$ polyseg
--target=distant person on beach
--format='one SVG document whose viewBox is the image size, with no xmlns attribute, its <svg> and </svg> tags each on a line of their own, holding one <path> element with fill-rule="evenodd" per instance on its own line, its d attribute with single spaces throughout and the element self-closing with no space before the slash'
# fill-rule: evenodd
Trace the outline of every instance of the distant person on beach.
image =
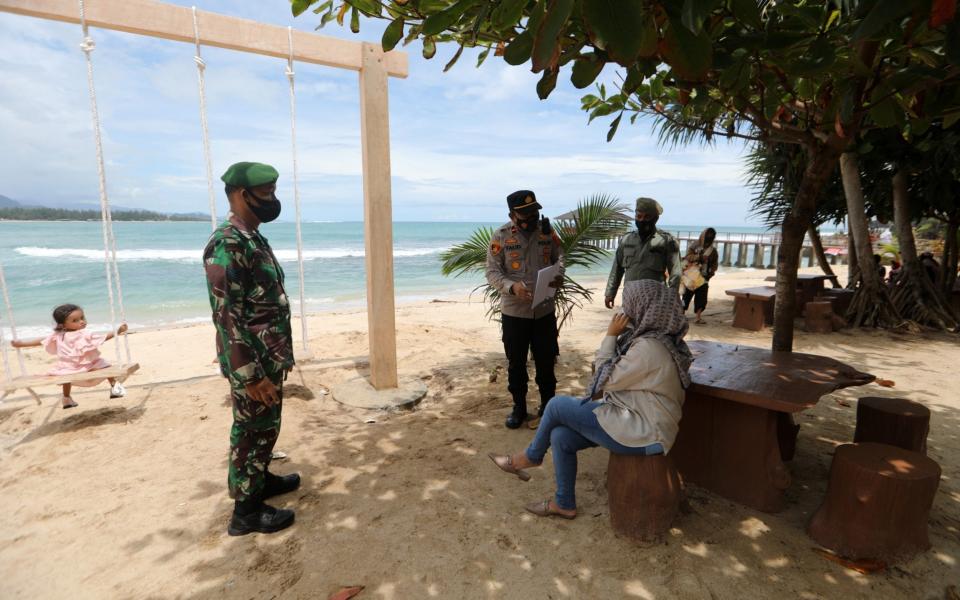
<svg viewBox="0 0 960 600">
<path fill-rule="evenodd" d="M 631 231 L 622 237 L 617 249 L 605 292 L 605 306 L 612 310 L 621 279 L 625 282 L 640 280 L 666 281 L 670 287 L 676 290 L 680 282 L 681 269 L 678 242 L 668 233 L 656 228 L 656 224 L 662 212 L 662 206 L 652 198 L 641 197 L 636 200 L 635 215 L 636 231 Z"/>
<path fill-rule="evenodd" d="M 526 481 L 530 476 L 524 469 L 540 466 L 548 449 L 552 448 L 557 491 L 554 498 L 528 504 L 525 509 L 539 516 L 556 516 L 572 520 L 577 514 L 575 491 L 577 468 L 577 452 L 586 448 L 600 446 L 618 454 L 637 455 L 665 454 L 669 452 L 678 433 L 686 387 L 690 384 L 689 369 L 693 357 L 683 338 L 689 328 L 676 291 L 659 282 L 641 280 L 625 283 L 623 294 L 623 311 L 614 314 L 596 356 L 596 371 L 591 384 L 583 398 L 557 395 L 550 403 L 541 420 L 534 438 L 526 449 L 510 455 L 489 454 L 499 468 Z"/>
<path fill-rule="evenodd" d="M 940 265 L 934 257 L 932 252 L 927 251 L 920 254 L 919 259 L 921 264 L 928 279 L 935 285 L 938 283 L 939 277 Z"/>
<path fill-rule="evenodd" d="M 294 523 L 294 511 L 265 505 L 265 499 L 293 491 L 300 486 L 300 474 L 278 476 L 268 471 L 271 455 L 280 430 L 284 379 L 294 365 L 289 301 L 284 289 L 284 273 L 268 242 L 258 231 L 259 225 L 275 220 L 281 212 L 281 204 L 275 195 L 278 172 L 271 166 L 253 162 L 240 162 L 229 167 L 222 177 L 231 212 L 227 220 L 211 235 L 203 254 L 221 372 L 229 381 L 232 401 L 233 423 L 230 434 L 230 453 L 228 467 L 228 489 L 235 502 L 228 534 L 234 536 L 253 532 L 270 533 L 284 529 Z"/>
<path fill-rule="evenodd" d="M 883 282 L 885 281 L 887 272 L 886 268 L 882 263 L 882 257 L 878 254 L 874 254 L 873 259 L 876 266 L 877 273 L 880 281 Z"/>
<path fill-rule="evenodd" d="M 17 348 L 42 346 L 48 353 L 58 356 L 58 362 L 48 375 L 70 375 L 95 371 L 109 367 L 110 363 L 100 356 L 99 347 L 105 342 L 127 331 L 127 324 L 121 324 L 116 333 L 96 334 L 86 329 L 87 323 L 83 309 L 75 304 L 63 304 L 55 308 L 52 315 L 55 323 L 55 331 L 44 339 L 28 341 L 12 340 L 11 344 Z M 67 409 L 79 406 L 71 397 L 72 386 L 85 387 L 95 386 L 105 379 L 102 377 L 62 384 L 62 408 Z M 125 387 L 114 378 L 107 378 L 111 385 L 110 398 L 118 398 L 126 395 Z"/>
<path fill-rule="evenodd" d="M 691 243 L 688 247 L 684 260 L 681 284 L 684 313 L 688 310 L 692 298 L 696 317 L 695 323 L 703 324 L 702 314 L 706 307 L 708 296 L 708 282 L 716 272 L 718 267 L 718 258 L 714 242 L 716 235 L 716 230 L 709 226 L 701 234 L 698 240 Z"/>
<path fill-rule="evenodd" d="M 513 408 L 505 423 L 506 428 L 517 429 L 528 419 L 526 397 L 528 386 L 527 357 L 532 348 L 540 400 L 538 415 L 542 415 L 556 388 L 555 363 L 559 351 L 555 302 L 552 298 L 534 307 L 532 303 L 539 270 L 557 263 L 560 265 L 560 273 L 550 285 L 555 288 L 563 282 L 563 255 L 560 240 L 549 224 L 549 220 L 540 218 L 541 205 L 537 201 L 533 191 L 519 190 L 507 196 L 510 221 L 494 232 L 486 256 L 486 278 L 489 284 L 500 292 L 502 339 L 508 364 L 508 388 L 513 400 Z"/>
</svg>

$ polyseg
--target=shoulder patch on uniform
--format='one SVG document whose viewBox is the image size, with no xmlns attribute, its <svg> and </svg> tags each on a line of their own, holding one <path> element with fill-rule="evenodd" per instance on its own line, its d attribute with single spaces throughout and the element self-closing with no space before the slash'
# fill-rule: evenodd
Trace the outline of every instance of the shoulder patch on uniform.
<svg viewBox="0 0 960 600">
<path fill-rule="evenodd" d="M 490 246 L 491 252 L 494 256 L 498 255 L 501 251 L 502 247 L 499 240 L 493 240 Z"/>
</svg>

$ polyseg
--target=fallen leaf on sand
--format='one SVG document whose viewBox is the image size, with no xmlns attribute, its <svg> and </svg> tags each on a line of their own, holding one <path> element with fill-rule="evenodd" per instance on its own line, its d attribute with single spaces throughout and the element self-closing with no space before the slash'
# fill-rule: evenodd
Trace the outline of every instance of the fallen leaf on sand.
<svg viewBox="0 0 960 600">
<path fill-rule="evenodd" d="M 883 379 L 879 379 L 879 378 L 875 380 L 876 384 L 881 386 L 890 388 L 895 387 L 895 382 L 891 380 Z"/>
<path fill-rule="evenodd" d="M 852 560 L 843 558 L 823 549 L 813 547 L 813 551 L 827 559 L 837 563 L 846 568 L 851 569 L 863 574 L 868 574 L 886 569 L 887 565 L 883 561 L 866 559 L 864 560 Z"/>
<path fill-rule="evenodd" d="M 840 399 L 835 399 L 835 401 L 838 405 L 846 407 L 851 407 L 850 403 L 844 400 Z"/>
<path fill-rule="evenodd" d="M 364 586 L 350 586 L 342 589 L 329 596 L 328 600 L 349 600 L 364 590 Z"/>
</svg>

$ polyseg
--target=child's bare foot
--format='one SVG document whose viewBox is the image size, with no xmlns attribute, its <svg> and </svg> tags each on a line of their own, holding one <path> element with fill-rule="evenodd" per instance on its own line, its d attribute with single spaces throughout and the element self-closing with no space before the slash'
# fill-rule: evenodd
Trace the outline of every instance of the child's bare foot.
<svg viewBox="0 0 960 600">
<path fill-rule="evenodd" d="M 71 397 L 67 396 L 63 396 L 61 400 L 63 409 L 67 409 L 79 406 Z"/>
<path fill-rule="evenodd" d="M 706 324 L 706 320 L 705 322 L 702 318 L 698 318 L 695 320 L 695 324 Z"/>
</svg>

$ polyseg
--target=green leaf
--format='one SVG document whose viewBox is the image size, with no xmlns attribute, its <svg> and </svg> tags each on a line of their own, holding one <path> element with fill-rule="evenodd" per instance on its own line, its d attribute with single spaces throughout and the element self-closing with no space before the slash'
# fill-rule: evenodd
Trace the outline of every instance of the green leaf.
<svg viewBox="0 0 960 600">
<path fill-rule="evenodd" d="M 801 75 L 807 76 L 825 72 L 831 68 L 836 61 L 836 57 L 834 45 L 825 38 L 818 38 L 810 45 L 809 50 L 790 65 L 789 71 Z"/>
<path fill-rule="evenodd" d="M 657 53 L 659 38 L 659 31 L 653 14 L 647 14 L 639 24 L 639 33 L 638 31 L 639 43 L 638 56 L 645 58 L 653 57 Z"/>
<path fill-rule="evenodd" d="M 392 51 L 403 36 L 403 30 L 404 22 L 403 18 L 396 18 L 385 29 L 382 38 L 382 47 L 385 52 Z"/>
<path fill-rule="evenodd" d="M 605 64 L 595 52 L 582 55 L 576 60 L 572 68 L 571 82 L 578 89 L 582 89 L 593 83 L 602 70 Z"/>
<path fill-rule="evenodd" d="M 643 73 L 640 70 L 638 65 L 635 65 L 627 70 L 627 73 L 622 86 L 623 93 L 627 94 L 631 94 L 636 91 L 643 81 L 644 77 Z"/>
<path fill-rule="evenodd" d="M 538 97 L 542 100 L 546 99 L 553 90 L 555 89 L 558 77 L 558 71 L 548 69 L 543 72 L 543 75 L 536 86 Z"/>
<path fill-rule="evenodd" d="M 381 13 L 382 6 L 378 0 L 346 0 L 348 4 L 369 16 L 379 16 Z"/>
<path fill-rule="evenodd" d="M 350 28 L 353 33 L 359 33 L 360 29 L 359 20 L 359 11 L 356 7 L 352 7 L 351 10 Z"/>
<path fill-rule="evenodd" d="M 443 67 L 443 72 L 449 71 L 456 63 L 460 57 L 465 47 L 461 45 L 455 54 L 447 64 Z"/>
<path fill-rule="evenodd" d="M 610 58 L 623 66 L 630 66 L 635 62 L 645 41 L 644 35 L 637 35 L 636 23 L 643 23 L 651 14 L 652 9 L 648 8 L 646 0 L 588 0 L 581 4 L 582 15 L 590 40 L 597 49 L 606 51 Z"/>
<path fill-rule="evenodd" d="M 854 43 L 864 39 L 872 38 L 889 25 L 901 19 L 912 11 L 916 4 L 916 0 L 877 0 L 873 7 L 860 24 L 851 39 Z"/>
<path fill-rule="evenodd" d="M 428 36 L 423 38 L 423 43 L 422 56 L 426 59 L 431 59 L 435 56 L 436 52 L 436 47 L 435 42 L 433 37 Z"/>
<path fill-rule="evenodd" d="M 477 60 L 477 65 L 478 69 L 483 63 L 486 59 L 490 52 L 490 48 L 488 47 L 479 54 Z"/>
<path fill-rule="evenodd" d="M 694 34 L 699 34 L 703 29 L 703 25 L 705 21 L 722 0 L 685 0 L 681 9 L 681 21 L 684 26 Z"/>
<path fill-rule="evenodd" d="M 887 98 L 876 104 L 871 105 L 869 109 L 869 114 L 872 121 L 878 126 L 882 128 L 892 127 L 898 124 L 898 117 L 899 107 L 893 98 Z"/>
<path fill-rule="evenodd" d="M 539 72 L 547 68 L 555 68 L 559 55 L 559 35 L 571 12 L 574 4 L 574 0 L 550 0 L 544 17 L 535 33 L 533 47 L 531 54 L 533 72 Z"/>
<path fill-rule="evenodd" d="M 664 61 L 669 65 L 676 75 L 682 79 L 697 81 L 704 79 L 712 64 L 712 46 L 710 38 L 705 32 L 695 36 L 685 28 L 674 21 L 670 21 L 664 35 L 664 42 L 662 50 Z"/>
<path fill-rule="evenodd" d="M 949 129 L 958 122 L 960 122 L 960 110 L 952 113 L 948 113 L 944 115 L 942 125 L 943 129 Z"/>
<path fill-rule="evenodd" d="M 494 29 L 498 31 L 502 31 L 517 25 L 523 15 L 523 10 L 527 3 L 527 0 L 502 0 L 492 12 L 491 17 L 491 24 Z"/>
<path fill-rule="evenodd" d="M 457 22 L 466 10 L 478 2 L 478 0 L 460 0 L 439 13 L 428 16 L 424 21 L 422 29 L 422 35 L 429 36 L 437 35 L 448 29 Z"/>
<path fill-rule="evenodd" d="M 730 5 L 730 9 L 736 19 L 751 28 L 759 30 L 763 28 L 758 0 L 731 0 Z"/>
<path fill-rule="evenodd" d="M 298 16 L 307 10 L 316 0 L 291 0 L 291 10 L 294 17 Z"/>
<path fill-rule="evenodd" d="M 948 24 L 946 32 L 944 48 L 945 54 L 949 61 L 955 65 L 960 66 L 960 16 Z"/>
<path fill-rule="evenodd" d="M 530 57 L 533 46 L 533 35 L 529 30 L 525 30 L 514 38 L 505 48 L 503 58 L 508 64 L 516 66 L 522 64 L 527 61 Z"/>
<path fill-rule="evenodd" d="M 615 135 L 621 121 L 623 114 L 623 112 L 612 121 L 607 134 L 606 139 L 607 143 L 611 141 Z"/>
</svg>

